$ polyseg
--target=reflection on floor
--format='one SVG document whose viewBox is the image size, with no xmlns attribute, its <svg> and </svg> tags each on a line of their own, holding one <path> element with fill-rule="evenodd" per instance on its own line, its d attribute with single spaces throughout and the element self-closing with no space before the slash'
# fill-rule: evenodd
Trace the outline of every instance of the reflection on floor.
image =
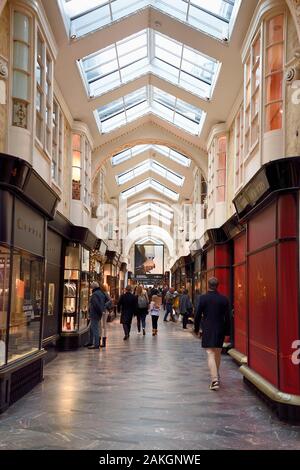
<svg viewBox="0 0 300 470">
<path fill-rule="evenodd" d="M 108 348 L 104 351 L 83 350 L 62 354 L 45 368 L 45 381 L 0 416 L 0 449 L 95 449 L 99 450 L 122 449 L 273 449 L 300 449 L 300 428 L 281 423 L 257 397 L 243 383 L 237 368 L 229 357 L 224 358 L 222 374 L 223 389 L 216 393 L 208 390 L 208 374 L 204 352 L 200 347 L 199 340 L 190 333 L 184 331 L 174 324 L 161 322 L 158 337 L 151 337 L 149 324 L 146 336 L 137 335 L 135 325 L 129 342 L 124 342 L 121 326 L 116 320 L 109 328 Z"/>
</svg>

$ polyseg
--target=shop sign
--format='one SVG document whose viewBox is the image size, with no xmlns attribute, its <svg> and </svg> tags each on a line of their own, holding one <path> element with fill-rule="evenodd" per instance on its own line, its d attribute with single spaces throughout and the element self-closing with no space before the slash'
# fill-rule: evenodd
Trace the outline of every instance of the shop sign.
<svg viewBox="0 0 300 470">
<path fill-rule="evenodd" d="M 17 199 L 15 201 L 14 230 L 14 246 L 17 248 L 24 249 L 29 252 L 42 256 L 44 255 L 44 233 L 45 221 L 41 216 Z"/>
</svg>

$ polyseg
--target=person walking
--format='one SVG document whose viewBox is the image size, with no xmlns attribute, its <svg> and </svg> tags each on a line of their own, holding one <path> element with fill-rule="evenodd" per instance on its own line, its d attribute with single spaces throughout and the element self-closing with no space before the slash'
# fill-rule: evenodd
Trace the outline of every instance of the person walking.
<svg viewBox="0 0 300 470">
<path fill-rule="evenodd" d="M 90 298 L 89 305 L 90 332 L 90 336 L 88 344 L 83 345 L 89 349 L 99 349 L 100 347 L 99 322 L 104 312 L 106 307 L 107 297 L 104 292 L 100 289 L 99 283 L 95 282 L 91 283 L 92 294 Z"/>
<path fill-rule="evenodd" d="M 230 306 L 228 298 L 218 292 L 219 280 L 214 277 L 208 280 L 208 292 L 200 297 L 199 300 L 198 308 L 195 319 L 195 332 L 198 334 L 201 322 L 202 334 L 202 347 L 206 349 L 208 362 L 211 378 L 210 390 L 219 390 L 220 384 L 220 369 L 222 349 L 225 337 L 230 334 Z"/>
<path fill-rule="evenodd" d="M 173 304 L 176 296 L 175 295 L 175 289 L 171 287 L 167 293 L 166 294 L 165 298 L 166 312 L 164 317 L 164 321 L 167 322 L 169 314 L 171 315 L 171 320 L 173 320 Z"/>
<path fill-rule="evenodd" d="M 157 336 L 158 330 L 158 321 L 160 313 L 160 305 L 159 298 L 157 295 L 153 295 L 152 298 L 149 309 L 152 321 L 152 336 Z"/>
<path fill-rule="evenodd" d="M 190 298 L 187 289 L 183 289 L 183 293 L 180 297 L 180 303 L 179 307 L 180 313 L 183 317 L 182 324 L 183 322 L 183 329 L 187 329 L 188 320 L 189 316 L 193 311 L 193 306 Z"/>
<path fill-rule="evenodd" d="M 109 315 L 109 311 L 112 310 L 113 306 L 113 302 L 108 293 L 108 286 L 104 284 L 100 286 L 100 290 L 103 292 L 106 297 L 106 301 L 105 308 L 102 314 L 99 325 L 100 329 L 99 335 L 100 337 L 100 348 L 104 348 L 106 347 L 107 337 L 107 322 Z M 101 341 L 102 338 L 102 343 Z"/>
<path fill-rule="evenodd" d="M 147 293 L 144 289 L 142 285 L 139 285 L 136 292 L 137 300 L 137 308 L 136 312 L 137 320 L 137 325 L 138 333 L 142 332 L 141 331 L 141 326 L 142 324 L 143 334 L 144 336 L 146 333 L 146 317 L 148 313 L 149 303 L 149 299 Z"/>
<path fill-rule="evenodd" d="M 131 290 L 131 286 L 127 285 L 125 294 L 121 294 L 118 304 L 118 312 L 121 312 L 121 324 L 123 325 L 124 333 L 124 340 L 128 340 L 130 333 L 133 315 L 136 313 L 137 307 L 137 296 L 133 295 Z"/>
</svg>

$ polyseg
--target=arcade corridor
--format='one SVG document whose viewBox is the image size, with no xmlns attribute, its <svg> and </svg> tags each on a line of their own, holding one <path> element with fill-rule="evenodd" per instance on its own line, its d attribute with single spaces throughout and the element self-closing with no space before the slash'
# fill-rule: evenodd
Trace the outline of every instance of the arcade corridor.
<svg viewBox="0 0 300 470">
<path fill-rule="evenodd" d="M 236 366 L 228 356 L 224 358 L 222 373 L 223 388 L 217 393 L 208 391 L 208 373 L 204 352 L 200 347 L 199 340 L 189 332 L 183 332 L 177 324 L 160 324 L 159 336 L 154 338 L 148 333 L 145 337 L 137 335 L 134 327 L 129 342 L 123 343 L 122 330 L 119 321 L 109 325 L 108 346 L 106 351 L 88 351 L 83 349 L 61 354 L 45 368 L 44 382 L 36 387 L 33 391 L 8 409 L 1 417 L 0 449 L 85 449 L 89 450 L 136 449 L 168 449 L 172 450 L 189 449 L 197 450 L 210 449 L 300 449 L 300 429 L 280 422 L 256 395 L 245 386 Z"/>
</svg>

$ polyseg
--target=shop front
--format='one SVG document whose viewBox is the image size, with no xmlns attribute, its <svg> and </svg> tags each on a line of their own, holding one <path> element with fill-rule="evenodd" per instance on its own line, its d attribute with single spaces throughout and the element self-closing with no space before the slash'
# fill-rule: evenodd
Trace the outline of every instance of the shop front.
<svg viewBox="0 0 300 470">
<path fill-rule="evenodd" d="M 90 267 L 90 254 L 95 249 L 98 239 L 88 228 L 76 226 L 71 226 L 70 233 L 70 239 L 66 242 L 64 254 L 63 283 L 63 297 L 61 327 L 61 333 L 59 343 L 60 349 L 66 350 L 70 350 L 78 348 L 88 341 L 89 331 L 89 322 L 88 315 L 90 291 L 91 274 Z"/>
<path fill-rule="evenodd" d="M 45 352 L 42 348 L 43 325 L 46 309 L 45 276 L 47 221 L 53 218 L 59 198 L 32 168 L 29 164 L 19 158 L 0 153 L 0 413 L 16 401 L 42 380 Z"/>
<path fill-rule="evenodd" d="M 239 260 L 242 264 L 244 260 L 243 251 L 246 243 L 246 271 L 244 275 L 249 280 L 246 284 L 246 302 L 247 318 L 241 322 L 240 327 L 236 334 L 236 345 L 247 350 L 248 363 L 240 368 L 246 382 L 251 385 L 275 407 L 280 418 L 300 421 L 300 368 L 297 349 L 300 335 L 299 302 L 299 219 L 300 157 L 284 159 L 265 164 L 234 200 L 239 219 L 247 226 L 247 239 L 238 241 L 242 246 Z"/>
<path fill-rule="evenodd" d="M 116 305 L 119 299 L 120 294 L 119 285 L 119 275 L 121 263 L 120 262 L 120 255 L 115 251 L 106 250 L 106 262 L 104 268 L 104 277 L 105 283 L 108 287 L 109 293 L 115 305 Z"/>
</svg>

